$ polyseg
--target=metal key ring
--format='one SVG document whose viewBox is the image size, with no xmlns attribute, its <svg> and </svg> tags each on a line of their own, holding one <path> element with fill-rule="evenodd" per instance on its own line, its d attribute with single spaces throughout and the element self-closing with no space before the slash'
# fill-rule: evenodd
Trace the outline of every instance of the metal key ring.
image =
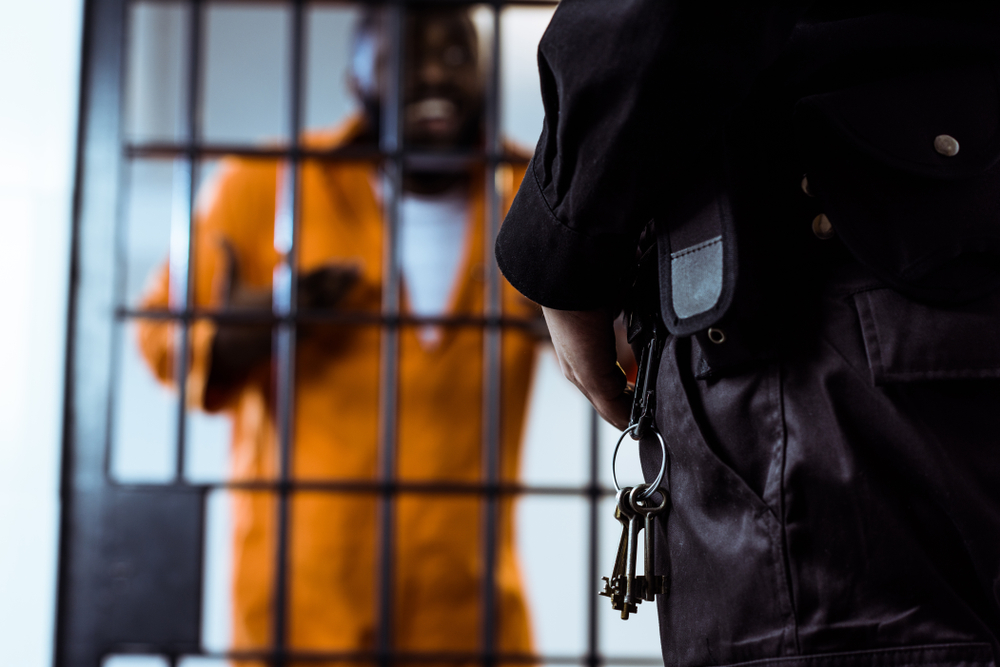
<svg viewBox="0 0 1000 667">
<path fill-rule="evenodd" d="M 652 496 L 660 486 L 663 480 L 665 474 L 667 462 L 667 452 L 665 441 L 655 427 L 651 429 L 656 436 L 660 444 L 662 453 L 660 470 L 653 483 L 649 485 L 644 494 L 638 500 L 645 500 Z M 622 487 L 618 483 L 616 471 L 616 465 L 617 455 L 621 444 L 625 437 L 637 428 L 640 424 L 636 423 L 623 431 L 615 446 L 612 463 L 612 473 L 616 491 L 620 491 Z"/>
<path fill-rule="evenodd" d="M 665 489 L 658 487 L 641 483 L 630 490 L 628 497 L 630 505 L 635 512 L 643 515 L 650 514 L 656 514 L 665 509 L 669 501 L 669 497 Z M 658 490 L 662 497 L 662 502 L 657 506 L 644 506 L 639 503 L 655 494 Z M 637 498 L 636 495 L 639 490 L 647 491 L 651 488 L 654 492 L 649 494 L 644 498 Z"/>
</svg>

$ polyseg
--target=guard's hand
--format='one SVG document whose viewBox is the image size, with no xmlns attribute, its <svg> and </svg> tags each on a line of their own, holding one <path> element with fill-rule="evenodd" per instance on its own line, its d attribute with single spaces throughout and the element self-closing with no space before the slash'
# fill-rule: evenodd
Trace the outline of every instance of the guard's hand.
<svg viewBox="0 0 1000 667">
<path fill-rule="evenodd" d="M 616 340 L 614 325 L 615 314 L 608 310 L 582 311 L 562 311 L 543 307 L 543 313 L 550 332 L 557 359 L 564 376 L 580 389 L 604 419 L 621 430 L 627 428 L 630 418 L 632 395 L 625 373 L 617 363 Z"/>
</svg>

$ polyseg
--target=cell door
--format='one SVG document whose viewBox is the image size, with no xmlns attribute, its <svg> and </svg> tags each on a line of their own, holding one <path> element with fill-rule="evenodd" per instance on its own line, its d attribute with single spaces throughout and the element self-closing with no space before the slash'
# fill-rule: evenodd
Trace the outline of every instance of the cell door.
<svg viewBox="0 0 1000 667">
<path fill-rule="evenodd" d="M 482 83 L 481 133 L 474 143 L 435 150 L 406 139 L 407 68 L 419 54 L 407 40 L 414 15 L 441 8 L 422 2 L 363 3 L 247 0 L 87 0 L 74 228 L 56 654 L 58 667 L 455 664 L 661 665 L 653 607 L 624 623 L 596 591 L 611 568 L 621 528 L 614 518 L 610 450 L 617 438 L 559 376 L 536 311 L 506 289 L 493 258 L 493 240 L 542 123 L 533 52 L 555 5 L 546 1 L 451 2 L 468 10 Z M 407 199 L 409 177 L 430 161 L 443 174 L 461 172 L 480 216 L 453 273 L 467 278 L 439 313 L 418 313 L 400 221 L 420 197 Z M 373 16 L 385 40 L 376 124 L 344 131 L 366 109 L 346 81 L 358 81 L 359 25 Z M 421 581 L 443 575 L 445 600 L 450 577 L 467 576 L 466 599 L 453 601 L 461 642 L 431 637 L 441 629 L 406 631 L 420 617 Z M 361 268 L 350 307 L 326 308 L 305 300 L 298 285 L 324 265 L 327 245 L 339 263 Z M 257 340 L 256 363 L 239 370 L 239 390 L 217 383 L 220 331 Z M 356 588 L 356 615 L 324 617 L 322 586 Z M 528 630 L 524 643 L 512 639 L 511 591 L 522 591 Z M 437 428 L 462 442 L 447 456 L 420 453 Z M 336 579 L 322 549 L 354 553 Z M 354 227 L 333 220 L 331 241 L 317 222 L 330 211 L 356 218 Z M 234 283 L 267 300 L 235 308 Z M 445 556 L 475 551 L 468 574 Z M 466 347 L 457 361 L 440 350 L 460 339 Z M 447 113 L 447 105 L 430 94 L 425 113 Z M 434 515 L 451 524 L 422 530 Z M 343 629 L 363 617 L 352 637 Z M 238 214 L 208 213 L 232 205 Z"/>
</svg>

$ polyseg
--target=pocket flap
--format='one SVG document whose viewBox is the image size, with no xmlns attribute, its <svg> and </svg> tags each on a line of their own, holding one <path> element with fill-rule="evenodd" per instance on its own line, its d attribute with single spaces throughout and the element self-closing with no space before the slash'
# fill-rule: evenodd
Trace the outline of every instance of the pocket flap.
<svg viewBox="0 0 1000 667">
<path fill-rule="evenodd" d="M 973 300 L 1000 286 L 1000 88 L 997 64 L 985 62 L 886 79 L 801 100 L 796 108 L 796 125 L 810 189 L 842 242 L 857 259 L 891 287 L 921 300 L 954 303 Z M 935 146 L 940 135 L 949 135 L 959 142 L 959 152 L 949 156 L 939 153 Z"/>
<path fill-rule="evenodd" d="M 898 382 L 951 379 L 1000 378 L 1000 292 L 973 302 L 952 306 L 932 306 L 913 301 L 890 289 L 884 288 L 862 292 L 854 296 L 873 379 L 876 385 Z"/>
<path fill-rule="evenodd" d="M 843 90 L 811 96 L 801 100 L 796 112 L 802 122 L 811 125 L 817 121 L 839 134 L 839 138 L 882 164 L 916 175 L 947 180 L 969 178 L 992 167 L 1000 158 L 1000 86 L 996 67 L 990 64 L 973 65 L 940 69 L 880 80 Z M 957 140 L 959 151 L 953 156 L 942 155 L 935 148 L 935 137 L 946 134 Z"/>
</svg>

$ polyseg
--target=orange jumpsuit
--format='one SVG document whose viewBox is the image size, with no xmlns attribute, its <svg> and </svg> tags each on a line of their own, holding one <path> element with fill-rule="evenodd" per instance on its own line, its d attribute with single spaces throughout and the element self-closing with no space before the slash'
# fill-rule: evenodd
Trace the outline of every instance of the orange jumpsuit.
<svg viewBox="0 0 1000 667">
<path fill-rule="evenodd" d="M 288 642 L 293 651 L 350 651 L 373 649 L 377 635 L 378 499 L 374 493 L 303 490 L 292 493 L 289 563 Z M 402 493 L 396 500 L 393 643 L 398 651 L 477 651 L 480 647 L 482 565 L 482 501 L 474 494 Z M 372 480 L 377 477 L 380 338 L 378 325 L 328 324 L 301 338 L 296 352 L 292 476 L 298 480 Z M 483 331 L 474 327 L 447 327 L 434 347 L 422 344 L 414 327 L 402 327 L 399 339 L 397 476 L 406 481 L 478 482 L 482 480 Z M 378 168 L 373 163 L 308 161 L 301 167 L 299 268 L 305 272 L 330 261 L 353 262 L 361 268 L 361 275 L 340 308 L 374 314 L 380 311 L 382 275 L 382 211 L 373 190 Z M 193 256 L 196 306 L 218 306 L 221 281 L 228 265 L 222 242 L 232 244 L 244 282 L 269 287 L 278 258 L 273 243 L 276 199 L 281 168 L 275 160 L 227 159 L 212 186 L 199 194 Z M 275 479 L 277 452 L 271 367 L 265 363 L 237 387 L 206 386 L 215 324 L 201 319 L 192 325 L 187 394 L 192 405 L 208 411 L 225 411 L 232 417 L 232 475 L 235 480 Z M 233 648 L 264 649 L 271 643 L 273 573 L 276 545 L 276 503 L 273 491 L 234 490 Z M 528 331 L 508 328 L 502 336 L 501 477 L 511 482 L 517 478 L 520 440 L 536 345 Z M 513 542 L 511 499 L 500 502 L 497 584 L 499 650 L 522 653 L 531 652 L 529 624 Z M 450 298 L 449 315 L 474 315 L 483 313 L 484 199 L 482 171 L 473 180 L 465 256 Z M 172 382 L 175 325 L 146 320 L 139 327 L 139 342 L 144 355 L 161 382 Z M 501 295 L 505 317 L 536 317 L 538 309 L 504 282 Z M 333 149 L 361 129 L 357 118 L 334 131 L 307 137 L 307 146 Z M 170 271 L 164 266 L 143 301 L 145 308 L 165 308 L 169 301 Z M 506 166 L 498 170 L 505 213 L 525 169 Z"/>
</svg>

